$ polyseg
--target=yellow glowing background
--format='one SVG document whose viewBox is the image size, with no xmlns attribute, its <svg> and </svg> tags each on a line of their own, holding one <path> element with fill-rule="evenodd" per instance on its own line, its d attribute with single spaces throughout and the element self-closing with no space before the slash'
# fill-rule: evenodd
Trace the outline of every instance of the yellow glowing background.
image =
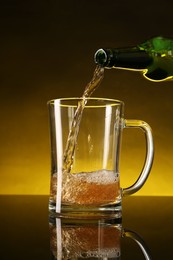
<svg viewBox="0 0 173 260">
<path fill-rule="evenodd" d="M 98 0 L 92 1 L 83 1 L 79 0 L 71 1 L 66 0 L 60 1 L 43 1 L 18 1 L 16 5 L 13 1 L 4 1 L 1 5 L 1 74 L 0 83 L 1 87 L 0 102 L 0 194 L 49 194 L 50 166 L 49 125 L 47 106 L 47 100 L 60 97 L 81 96 L 85 85 L 91 78 L 95 65 L 93 61 L 93 57 L 96 50 L 101 47 L 120 47 L 136 45 L 156 35 L 162 35 L 166 37 L 173 37 L 169 24 L 172 24 L 172 16 L 173 2 L 170 1 L 164 13 L 158 1 L 146 0 L 144 5 L 139 1 L 117 1 L 113 0 L 107 1 Z M 118 70 L 107 70 L 102 84 L 94 96 L 119 99 L 125 101 L 125 117 L 131 119 L 141 119 L 149 123 L 153 130 L 155 145 L 155 155 L 153 167 L 150 176 L 142 190 L 136 195 L 173 195 L 173 177 L 172 173 L 173 163 L 173 82 L 156 83 L 148 81 L 137 72 Z M 143 133 L 138 130 L 125 129 L 123 135 L 121 161 L 121 183 L 122 187 L 129 185 L 136 179 L 142 167 L 145 155 L 145 143 Z"/>
</svg>

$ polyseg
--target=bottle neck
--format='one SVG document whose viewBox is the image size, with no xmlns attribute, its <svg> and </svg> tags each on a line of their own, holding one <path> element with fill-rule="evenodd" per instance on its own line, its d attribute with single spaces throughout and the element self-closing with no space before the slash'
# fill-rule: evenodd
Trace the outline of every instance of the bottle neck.
<svg viewBox="0 0 173 260">
<path fill-rule="evenodd" d="M 153 61 L 153 59 L 151 55 L 144 50 L 140 50 L 140 49 L 135 47 L 133 48 L 113 49 L 99 49 L 95 54 L 95 62 L 101 66 L 109 68 L 116 67 L 131 69 L 141 70 L 147 68 Z"/>
</svg>

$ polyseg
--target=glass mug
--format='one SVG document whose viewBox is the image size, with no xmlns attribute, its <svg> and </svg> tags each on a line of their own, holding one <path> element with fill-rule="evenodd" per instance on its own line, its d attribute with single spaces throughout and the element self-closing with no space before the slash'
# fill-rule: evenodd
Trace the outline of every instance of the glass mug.
<svg viewBox="0 0 173 260">
<path fill-rule="evenodd" d="M 75 260 L 86 259 L 96 259 L 109 260 L 113 259 L 120 260 L 125 253 L 128 257 L 131 253 L 131 249 L 129 245 L 128 248 L 123 247 L 122 244 L 124 242 L 124 238 L 130 238 L 137 243 L 141 250 L 145 259 L 150 260 L 151 256 L 150 251 L 142 237 L 135 232 L 127 229 L 123 229 L 121 224 L 114 223 L 114 221 L 107 221 L 106 219 L 90 220 L 73 219 L 61 218 L 53 218 L 55 217 L 49 219 L 50 240 L 51 258 L 52 260 L 71 259 Z M 134 260 L 137 253 L 133 251 Z"/>
<path fill-rule="evenodd" d="M 124 103 L 118 100 L 101 98 L 86 98 L 85 105 L 78 127 L 78 133 L 75 147 L 69 147 L 69 152 L 74 149 L 74 152 L 71 157 L 72 163 L 70 171 L 64 170 L 64 152 L 67 146 L 67 141 L 69 138 L 69 132 L 73 133 L 71 126 L 76 115 L 76 109 L 83 100 L 80 98 L 63 98 L 49 101 L 48 103 L 50 122 L 51 156 L 51 181 L 49 205 L 49 209 L 51 213 L 57 216 L 93 218 L 96 217 L 106 217 L 121 218 L 122 202 L 122 196 L 130 195 L 138 191 L 144 184 L 149 174 L 152 164 L 154 151 L 152 133 L 150 126 L 146 122 L 139 120 L 134 120 L 124 119 Z M 133 128 L 138 128 L 144 131 L 146 140 L 146 156 L 143 168 L 137 180 L 132 186 L 121 189 L 120 184 L 119 162 L 121 141 L 121 137 L 123 129 L 128 127 Z"/>
</svg>

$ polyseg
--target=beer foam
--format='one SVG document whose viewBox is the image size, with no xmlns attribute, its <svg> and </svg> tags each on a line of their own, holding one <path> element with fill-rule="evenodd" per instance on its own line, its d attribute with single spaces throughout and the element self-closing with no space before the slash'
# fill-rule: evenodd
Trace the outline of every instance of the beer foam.
<svg viewBox="0 0 173 260">
<path fill-rule="evenodd" d="M 74 175 L 78 180 L 80 179 L 81 181 L 89 183 L 102 184 L 104 185 L 114 183 L 119 180 L 118 179 L 119 173 L 116 173 L 112 171 L 103 169 L 104 170 L 100 170 L 92 172 L 81 172 Z"/>
</svg>

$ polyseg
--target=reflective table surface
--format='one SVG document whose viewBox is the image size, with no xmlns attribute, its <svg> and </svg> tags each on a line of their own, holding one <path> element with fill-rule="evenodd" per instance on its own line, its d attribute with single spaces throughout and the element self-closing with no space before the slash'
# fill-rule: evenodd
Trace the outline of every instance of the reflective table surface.
<svg viewBox="0 0 173 260">
<path fill-rule="evenodd" d="M 1 207 L 0 218 L 0 260 L 20 259 L 31 260 L 45 260 L 64 259 L 68 260 L 83 259 L 101 259 L 105 260 L 110 259 L 138 259 L 173 259 L 173 249 L 172 245 L 173 237 L 173 197 L 140 197 L 134 196 L 123 198 L 123 217 L 121 223 L 109 222 L 101 220 L 95 221 L 88 223 L 85 221 L 70 221 L 57 218 L 50 218 L 48 211 L 48 196 L 0 196 L 0 203 Z"/>
</svg>

